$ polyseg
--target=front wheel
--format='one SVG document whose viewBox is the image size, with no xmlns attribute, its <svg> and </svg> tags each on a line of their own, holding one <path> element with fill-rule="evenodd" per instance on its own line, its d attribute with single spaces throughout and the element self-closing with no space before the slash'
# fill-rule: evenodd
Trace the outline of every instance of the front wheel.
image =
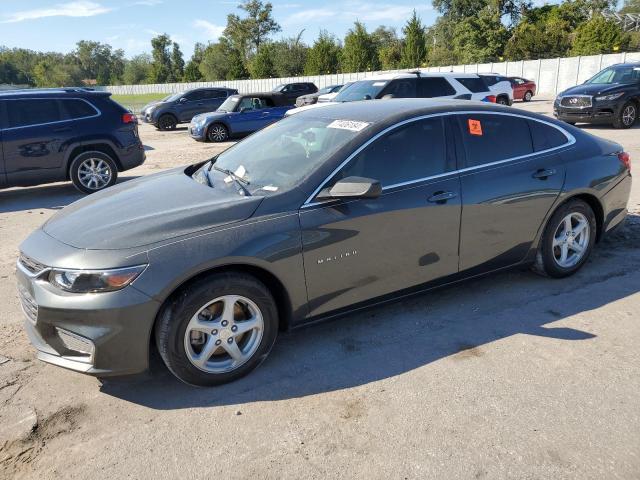
<svg viewBox="0 0 640 480">
<path fill-rule="evenodd" d="M 172 115 L 168 114 L 164 114 L 158 119 L 157 128 L 162 131 L 174 130 L 177 126 L 177 122 L 176 118 Z"/>
<path fill-rule="evenodd" d="M 216 142 L 216 143 L 225 141 L 229 138 L 229 134 L 228 130 L 224 124 L 218 123 L 214 123 L 208 128 L 207 133 L 207 139 L 212 142 Z"/>
<path fill-rule="evenodd" d="M 560 207 L 553 215 L 546 226 L 537 255 L 534 270 L 540 273 L 556 278 L 569 276 L 577 272 L 588 259 L 594 244 L 597 230 L 594 212 L 587 203 L 576 199 L 568 202 Z"/>
<path fill-rule="evenodd" d="M 117 167 L 113 159 L 108 155 L 102 152 L 96 151 L 82 153 L 75 158 L 70 165 L 69 174 L 71 180 L 74 186 L 82 192 L 88 194 L 93 193 L 113 185 L 117 182 Z"/>
<path fill-rule="evenodd" d="M 165 364 L 173 374 L 185 383 L 196 386 L 216 386 L 235 380 L 251 372 L 267 357 L 276 339 L 278 328 L 278 316 L 275 301 L 266 286 L 252 276 L 239 273 L 224 273 L 211 275 L 183 289 L 161 314 L 155 330 L 156 342 L 160 354 Z"/>
<path fill-rule="evenodd" d="M 637 118 L 637 105 L 633 102 L 629 102 L 625 103 L 619 113 L 614 120 L 613 124 L 614 128 L 625 129 L 629 128 L 633 126 Z"/>
</svg>

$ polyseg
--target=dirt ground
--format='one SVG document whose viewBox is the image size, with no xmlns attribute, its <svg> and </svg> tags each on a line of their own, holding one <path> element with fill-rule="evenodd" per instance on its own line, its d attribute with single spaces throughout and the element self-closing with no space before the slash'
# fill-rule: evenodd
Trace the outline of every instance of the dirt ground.
<svg viewBox="0 0 640 480">
<path fill-rule="evenodd" d="M 20 241 L 55 212 L 81 196 L 68 184 L 0 191 L 0 479 L 166 478 L 291 479 L 361 478 L 366 479 L 442 478 L 463 479 L 625 479 L 640 478 L 640 185 L 636 181 L 629 206 L 633 213 L 626 229 L 598 246 L 589 262 L 576 276 L 562 280 L 545 279 L 526 271 L 506 272 L 280 336 L 270 358 L 253 374 L 233 384 L 213 389 L 194 389 L 181 384 L 160 367 L 141 379 L 102 385 L 95 379 L 38 362 L 23 330 L 13 274 Z M 227 147 L 193 142 L 184 129 L 166 133 L 140 126 L 148 157 L 146 164 L 122 175 L 122 180 L 205 159 Z M 591 133 L 621 142 L 640 166 L 640 127 L 623 132 L 604 127 L 587 127 Z M 527 109 L 551 113 L 548 100 L 524 105 Z"/>
</svg>

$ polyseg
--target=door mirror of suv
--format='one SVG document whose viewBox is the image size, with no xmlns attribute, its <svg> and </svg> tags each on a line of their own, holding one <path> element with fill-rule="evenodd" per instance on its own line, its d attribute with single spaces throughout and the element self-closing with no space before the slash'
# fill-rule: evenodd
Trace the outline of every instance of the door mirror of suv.
<svg viewBox="0 0 640 480">
<path fill-rule="evenodd" d="M 189 100 L 185 97 L 181 97 L 179 101 L 179 103 L 185 103 Z"/>
<path fill-rule="evenodd" d="M 395 98 L 395 95 L 391 93 L 387 94 L 386 94 L 380 99 L 385 100 L 391 99 Z"/>
<path fill-rule="evenodd" d="M 370 100 L 373 98 L 370 95 L 366 94 L 365 96 L 364 94 L 363 100 Z"/>
<path fill-rule="evenodd" d="M 368 198 L 376 198 L 380 196 L 382 189 L 380 181 L 368 178 L 351 176 L 340 180 L 332 187 L 321 191 L 316 198 L 319 200 L 325 200 L 345 198 L 345 199 Z"/>
</svg>

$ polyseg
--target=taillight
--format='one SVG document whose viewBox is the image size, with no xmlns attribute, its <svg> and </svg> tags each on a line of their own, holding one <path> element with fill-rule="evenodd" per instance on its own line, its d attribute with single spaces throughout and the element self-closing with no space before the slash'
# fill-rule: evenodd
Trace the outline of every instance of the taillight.
<svg viewBox="0 0 640 480">
<path fill-rule="evenodd" d="M 496 103 L 497 97 L 493 95 L 489 95 L 485 97 L 484 97 L 482 101 L 492 103 Z"/>
<path fill-rule="evenodd" d="M 122 122 L 126 124 L 133 123 L 137 123 L 137 116 L 131 113 L 124 113 L 122 116 Z"/>
<path fill-rule="evenodd" d="M 630 156 L 628 152 L 622 151 L 617 154 L 618 158 L 623 165 L 630 171 L 631 169 L 631 160 Z"/>
</svg>

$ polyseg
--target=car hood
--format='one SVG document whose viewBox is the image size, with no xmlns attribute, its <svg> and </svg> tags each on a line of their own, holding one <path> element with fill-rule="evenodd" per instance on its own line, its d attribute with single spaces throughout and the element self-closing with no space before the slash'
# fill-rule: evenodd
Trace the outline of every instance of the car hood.
<svg viewBox="0 0 640 480">
<path fill-rule="evenodd" d="M 242 197 L 231 189 L 211 187 L 198 183 L 185 173 L 185 168 L 179 168 L 129 181 L 93 194 L 68 206 L 54 216 L 43 226 L 43 230 L 52 237 L 66 244 L 82 249 L 127 249 L 160 242 L 198 231 L 240 221 L 250 217 L 264 197 Z"/>
<path fill-rule="evenodd" d="M 312 104 L 290 109 L 285 113 L 285 116 L 290 116 L 304 111 L 323 107 L 336 104 L 336 102 L 325 102 L 323 103 L 318 103 Z"/>
<path fill-rule="evenodd" d="M 206 122 L 208 122 L 212 120 L 219 120 L 233 113 L 234 112 L 223 112 L 215 111 L 213 112 L 209 112 L 201 114 L 199 114 L 193 119 L 194 121 L 197 116 L 198 120 L 199 120 L 204 118 Z"/>
<path fill-rule="evenodd" d="M 628 85 L 620 84 L 582 84 L 568 89 L 562 92 L 559 96 L 574 95 L 600 95 L 606 93 L 613 93 L 624 90 L 628 87 Z"/>
</svg>

